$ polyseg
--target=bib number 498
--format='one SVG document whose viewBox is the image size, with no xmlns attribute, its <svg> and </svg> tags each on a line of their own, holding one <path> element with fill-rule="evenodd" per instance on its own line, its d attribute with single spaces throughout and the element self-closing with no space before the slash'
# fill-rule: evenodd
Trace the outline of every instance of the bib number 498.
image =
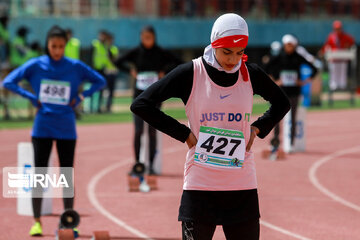
<svg viewBox="0 0 360 240">
<path fill-rule="evenodd" d="M 70 82 L 65 81 L 49 80 L 45 79 L 41 81 L 40 92 L 39 96 L 42 103 L 46 103 L 63 105 L 67 105 L 69 102 L 71 90 Z"/>
<path fill-rule="evenodd" d="M 48 85 L 45 87 L 43 92 L 46 94 L 54 97 L 55 96 L 64 97 L 65 95 L 65 87 L 61 86 L 55 86 L 57 85 L 50 86 L 52 85 Z"/>
</svg>

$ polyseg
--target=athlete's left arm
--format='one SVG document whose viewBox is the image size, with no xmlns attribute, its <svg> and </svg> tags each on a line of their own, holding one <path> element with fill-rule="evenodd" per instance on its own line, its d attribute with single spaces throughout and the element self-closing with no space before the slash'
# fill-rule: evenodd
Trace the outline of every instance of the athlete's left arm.
<svg viewBox="0 0 360 240">
<path fill-rule="evenodd" d="M 305 59 L 305 58 L 300 55 L 298 56 L 301 58 L 301 62 L 304 64 L 305 64 L 309 65 L 312 70 L 311 78 L 315 77 L 318 71 L 316 67 L 311 63 Z"/>
<path fill-rule="evenodd" d="M 90 89 L 86 90 L 87 91 L 82 92 L 83 97 L 87 97 L 92 95 L 95 92 L 103 88 L 106 84 L 106 82 L 103 76 L 96 71 L 91 68 L 87 65 L 79 61 L 78 67 L 79 65 L 79 72 L 80 70 L 82 74 L 82 81 L 84 81 L 86 80 L 92 83 Z"/>
<path fill-rule="evenodd" d="M 77 70 L 80 71 L 81 79 L 81 81 L 88 81 L 92 83 L 90 88 L 87 90 L 83 92 L 78 94 L 77 96 L 72 99 L 69 105 L 74 108 L 75 107 L 81 102 L 85 99 L 83 98 L 90 96 L 97 91 L 101 89 L 105 86 L 106 82 L 103 76 L 84 63 L 80 61 L 79 60 L 76 66 L 77 66 Z"/>
<path fill-rule="evenodd" d="M 310 77 L 304 81 L 300 81 L 299 79 L 300 86 L 306 85 L 307 84 L 311 82 L 316 75 L 318 71 L 316 67 L 311 63 L 304 58 L 303 56 L 299 55 L 298 55 L 301 64 L 305 64 L 309 66 L 312 70 L 312 73 Z"/>
<path fill-rule="evenodd" d="M 261 131 L 256 135 L 261 138 L 266 137 L 275 125 L 283 118 L 290 108 L 290 104 L 288 99 L 285 94 L 270 78 L 258 65 L 254 64 L 247 64 L 252 85 L 254 94 L 257 94 L 267 101 L 271 104 L 270 108 L 260 117 L 251 125 L 256 127 Z"/>
</svg>

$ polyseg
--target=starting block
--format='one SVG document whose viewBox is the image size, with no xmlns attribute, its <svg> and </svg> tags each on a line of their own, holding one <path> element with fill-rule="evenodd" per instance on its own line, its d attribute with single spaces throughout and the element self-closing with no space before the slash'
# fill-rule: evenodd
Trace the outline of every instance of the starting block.
<svg viewBox="0 0 360 240">
<path fill-rule="evenodd" d="M 279 149 L 275 151 L 269 150 L 263 150 L 262 153 L 262 157 L 265 159 L 269 159 L 274 161 L 277 160 L 282 160 L 286 158 L 286 154 L 285 153 L 282 149 Z"/>
<path fill-rule="evenodd" d="M 156 176 L 150 175 L 152 176 L 146 176 L 144 175 L 145 169 L 145 165 L 142 163 L 136 163 L 133 167 L 131 172 L 129 173 L 128 180 L 128 188 L 130 192 L 140 191 L 143 192 L 150 192 L 148 191 L 153 190 L 157 189 L 157 183 Z"/>
<path fill-rule="evenodd" d="M 74 233 L 72 229 L 59 229 L 57 233 L 57 238 L 55 239 L 60 240 L 74 240 L 75 238 Z"/>
<path fill-rule="evenodd" d="M 147 177 L 146 175 L 146 180 L 148 184 L 149 185 L 151 190 L 156 190 L 158 189 L 157 182 L 157 176 L 152 175 L 148 175 Z"/>
<path fill-rule="evenodd" d="M 262 157 L 266 159 L 272 160 L 272 161 L 285 159 L 286 154 L 285 153 L 279 146 L 280 146 L 280 139 L 274 137 L 271 141 L 271 150 L 263 150 L 262 153 Z"/>
<path fill-rule="evenodd" d="M 108 231 L 94 231 L 92 238 L 92 240 L 110 240 L 110 236 Z"/>
<path fill-rule="evenodd" d="M 75 228 L 79 225 L 80 221 L 80 216 L 75 210 L 71 209 L 68 209 L 64 211 L 60 217 L 59 228 L 57 231 L 56 236 L 56 240 L 73 240 L 78 237 L 78 233 L 73 230 Z"/>
</svg>

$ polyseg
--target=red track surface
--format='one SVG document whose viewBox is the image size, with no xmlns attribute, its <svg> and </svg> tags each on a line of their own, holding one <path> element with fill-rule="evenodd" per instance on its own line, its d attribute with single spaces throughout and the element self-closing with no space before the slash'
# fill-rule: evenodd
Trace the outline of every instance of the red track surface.
<svg viewBox="0 0 360 240">
<path fill-rule="evenodd" d="M 261 230 L 261 239 L 268 240 L 302 239 L 325 240 L 360 240 L 360 141 L 358 135 L 360 131 L 360 110 L 344 110 L 340 111 L 309 113 L 307 117 L 307 152 L 287 156 L 286 160 L 273 162 L 261 158 L 261 150 L 268 148 L 269 139 L 263 140 L 257 139 L 253 147 L 256 155 L 262 225 Z M 75 171 L 76 185 L 76 194 L 75 209 L 81 214 L 80 239 L 90 239 L 93 230 L 109 230 L 113 239 L 142 239 L 147 236 L 153 239 L 181 239 L 180 225 L 177 221 L 177 215 L 182 188 L 182 177 L 186 146 L 165 136 L 164 141 L 164 175 L 158 179 L 159 190 L 148 193 L 127 193 L 127 173 L 133 160 L 132 143 L 132 133 L 133 129 L 131 124 L 107 124 L 109 125 L 78 126 L 79 139 L 77 146 Z M 27 234 L 33 222 L 31 217 L 17 216 L 16 211 L 16 199 L 0 198 L 0 240 L 31 239 Z M 30 141 L 29 130 L 0 130 L 0 167 L 16 166 L 16 149 L 18 141 Z M 44 239 L 54 239 L 54 234 L 62 208 L 62 201 L 58 198 L 54 202 L 54 216 L 43 216 Z M 224 239 L 220 228 L 216 231 L 214 239 Z"/>
</svg>

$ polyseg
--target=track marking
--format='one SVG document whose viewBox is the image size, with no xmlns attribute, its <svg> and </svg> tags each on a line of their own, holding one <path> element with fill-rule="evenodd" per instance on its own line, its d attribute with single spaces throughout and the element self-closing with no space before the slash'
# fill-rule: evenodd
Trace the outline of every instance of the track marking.
<svg viewBox="0 0 360 240">
<path fill-rule="evenodd" d="M 138 230 L 132 227 L 122 220 L 118 218 L 105 209 L 100 203 L 97 198 L 95 192 L 97 183 L 99 182 L 101 178 L 117 168 L 123 167 L 132 162 L 132 158 L 123 160 L 121 163 L 116 163 L 109 166 L 105 168 L 91 178 L 87 189 L 88 197 L 91 203 L 100 213 L 119 226 L 123 228 L 136 236 L 149 240 L 153 240 L 145 234 Z M 260 220 L 260 224 L 271 229 L 300 240 L 312 240 L 310 239 L 277 226 L 263 220 Z M 173 147 L 165 150 L 164 153 L 172 153 L 185 149 L 182 147 Z M 259 150 L 255 150 L 254 153 L 260 152 Z"/>
<path fill-rule="evenodd" d="M 105 144 L 93 146 L 87 147 L 88 146 L 82 147 L 78 147 L 81 148 L 76 150 L 76 154 L 83 153 L 87 153 L 95 151 L 95 152 L 100 150 L 104 150 L 116 148 L 128 146 L 130 147 L 130 143 L 128 142 L 122 142 L 120 143 L 109 144 Z"/>
<path fill-rule="evenodd" d="M 103 169 L 94 176 L 91 179 L 88 185 L 87 189 L 88 197 L 92 205 L 103 215 L 112 221 L 119 226 L 138 237 L 150 240 L 152 240 L 152 239 L 140 231 L 134 228 L 127 224 L 122 220 L 116 217 L 108 211 L 101 205 L 96 196 L 95 189 L 96 191 L 96 186 L 100 179 L 109 173 L 117 168 L 119 168 L 129 164 L 133 161 L 133 158 L 130 158 L 126 159 L 121 161 L 121 162 L 113 164 Z"/>
<path fill-rule="evenodd" d="M 360 206 L 357 205 L 342 198 L 329 190 L 320 183 L 316 176 L 316 173 L 319 167 L 334 158 L 343 155 L 350 153 L 359 152 L 360 150 L 360 146 L 359 146 L 347 149 L 338 151 L 323 157 L 316 161 L 310 168 L 308 174 L 310 180 L 313 185 L 320 191 L 335 201 L 338 202 L 343 205 L 353 209 L 360 212 Z"/>
<path fill-rule="evenodd" d="M 93 206 L 103 215 L 112 221 L 119 226 L 123 228 L 138 237 L 143 238 L 149 240 L 154 240 L 148 236 L 140 231 L 134 228 L 129 225 L 124 221 L 118 218 L 112 214 L 103 207 L 98 200 L 96 196 L 96 186 L 100 179 L 106 175 L 110 172 L 118 168 L 125 166 L 129 164 L 133 161 L 133 158 L 129 158 L 117 163 L 113 164 L 103 169 L 94 176 L 91 179 L 88 185 L 87 190 L 87 194 L 90 201 Z M 182 147 L 173 147 L 165 150 L 164 153 L 171 153 L 185 149 Z"/>
<path fill-rule="evenodd" d="M 270 223 L 263 220 L 260 220 L 260 224 L 271 229 L 292 237 L 297 239 L 304 240 L 312 240 L 309 238 L 307 238 L 300 235 L 287 230 L 280 227 L 274 225 Z"/>
</svg>

